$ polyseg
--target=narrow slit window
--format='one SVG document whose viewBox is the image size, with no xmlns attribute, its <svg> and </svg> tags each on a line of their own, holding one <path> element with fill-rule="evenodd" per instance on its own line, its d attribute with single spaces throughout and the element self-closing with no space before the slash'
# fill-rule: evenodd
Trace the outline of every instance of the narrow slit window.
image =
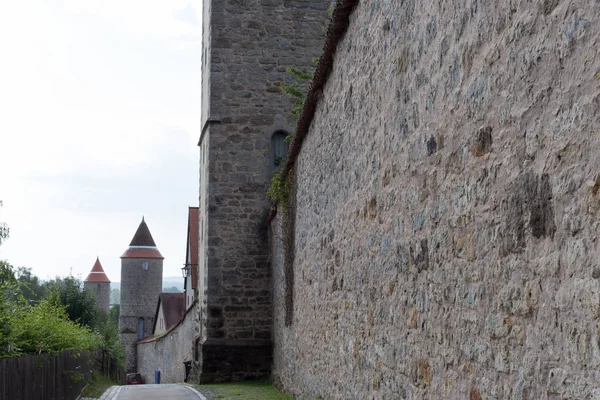
<svg viewBox="0 0 600 400">
<path fill-rule="evenodd" d="M 144 337 L 144 320 L 143 318 L 139 318 L 138 321 L 138 333 L 138 340 L 142 340 Z"/>
<path fill-rule="evenodd" d="M 283 164 L 288 150 L 288 143 L 286 140 L 288 133 L 285 131 L 280 130 L 275 132 L 272 136 L 271 141 L 272 156 L 271 163 L 273 168 L 276 168 Z"/>
</svg>

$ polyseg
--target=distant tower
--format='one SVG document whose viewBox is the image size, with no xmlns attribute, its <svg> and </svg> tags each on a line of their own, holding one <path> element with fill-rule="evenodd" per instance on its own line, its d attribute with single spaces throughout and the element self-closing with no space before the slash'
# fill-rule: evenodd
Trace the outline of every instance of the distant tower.
<svg viewBox="0 0 600 400">
<path fill-rule="evenodd" d="M 97 307 L 98 307 L 108 312 L 110 304 L 110 281 L 104 271 L 98 257 L 91 271 L 84 282 L 84 289 L 90 291 L 95 297 Z"/>
<path fill-rule="evenodd" d="M 135 372 L 137 366 L 136 343 L 143 338 L 152 334 L 157 298 L 162 289 L 163 267 L 163 257 L 157 248 L 146 223 L 143 218 L 128 248 L 121 257 L 120 317 L 119 322 L 119 329 L 121 342 L 124 347 L 126 358 L 126 367 L 128 372 Z"/>
</svg>

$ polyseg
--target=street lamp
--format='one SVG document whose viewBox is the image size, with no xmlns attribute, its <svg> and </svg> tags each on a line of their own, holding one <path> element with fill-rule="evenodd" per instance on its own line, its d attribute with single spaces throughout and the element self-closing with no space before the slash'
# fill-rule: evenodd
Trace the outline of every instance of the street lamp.
<svg viewBox="0 0 600 400">
<path fill-rule="evenodd" d="M 182 269 L 181 267 L 182 273 L 183 278 L 187 278 L 189 274 L 191 264 L 184 264 L 184 266 Z"/>
<path fill-rule="evenodd" d="M 186 277 L 190 276 L 191 267 L 193 266 L 197 266 L 197 264 L 192 264 L 186 263 L 182 269 L 181 267 L 183 279 L 184 278 L 188 278 Z"/>
</svg>

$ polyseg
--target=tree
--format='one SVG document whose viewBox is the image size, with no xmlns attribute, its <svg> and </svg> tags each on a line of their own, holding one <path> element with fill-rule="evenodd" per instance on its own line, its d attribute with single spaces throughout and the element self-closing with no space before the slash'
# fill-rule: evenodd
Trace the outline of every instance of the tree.
<svg viewBox="0 0 600 400">
<path fill-rule="evenodd" d="M 49 299 L 55 303 L 64 306 L 70 320 L 81 324 L 91 328 L 95 327 L 96 317 L 96 310 L 95 299 L 89 291 L 83 290 L 81 282 L 73 276 L 69 276 L 65 278 L 57 278 L 47 283 L 49 291 Z"/>
<path fill-rule="evenodd" d="M 118 325 L 109 321 L 109 314 L 97 308 L 93 296 L 87 291 L 82 290 L 81 283 L 73 277 L 61 278 L 42 284 L 29 268 L 20 267 L 16 269 L 6 261 L 0 261 L 0 357 L 46 352 L 56 352 L 71 348 L 76 349 L 101 349 L 106 356 L 104 360 L 108 369 L 123 365 L 124 356 L 118 340 Z"/>
<path fill-rule="evenodd" d="M 119 309 L 116 310 L 116 324 L 112 316 L 96 307 L 93 295 L 88 291 L 82 290 L 82 283 L 72 276 L 61 278 L 42 284 L 37 276 L 33 274 L 31 268 L 21 267 L 16 269 L 6 261 L 0 260 L 0 357 L 46 352 L 56 352 L 68 349 L 102 349 L 104 356 L 103 363 L 107 370 L 124 365 L 124 354 L 119 342 L 118 327 L 118 319 Z M 6 223 L 0 222 L 0 245 L 9 237 L 9 230 Z"/>
<path fill-rule="evenodd" d="M 27 281 L 36 282 L 39 288 L 39 279 L 32 274 L 31 270 L 23 267 L 16 269 L 6 261 L 0 261 L 0 356 L 6 355 L 15 356 L 37 352 L 50 352 L 63 350 L 69 348 L 91 348 L 97 340 L 95 334 L 91 333 L 89 329 L 81 327 L 78 323 L 68 320 L 64 307 L 58 303 L 45 300 L 37 302 L 35 306 L 25 297 L 23 291 L 31 289 Z"/>
<path fill-rule="evenodd" d="M 16 284 L 14 273 L 14 268 L 8 262 L 0 260 L 0 355 L 2 355 L 3 351 L 8 351 L 10 342 L 9 339 L 11 328 L 10 324 L 11 316 L 14 312 L 14 303 Z"/>
<path fill-rule="evenodd" d="M 0 285 L 3 285 L 9 282 L 11 282 L 15 281 L 15 275 L 13 266 L 6 261 L 4 260 L 0 260 Z"/>
<path fill-rule="evenodd" d="M 30 304 L 36 303 L 46 297 L 47 293 L 47 285 L 43 284 L 38 277 L 33 274 L 31 268 L 22 267 L 18 267 L 16 271 L 16 279 L 19 283 L 22 295 Z"/>
<path fill-rule="evenodd" d="M 0 245 L 7 239 L 8 239 L 10 231 L 9 232 L 9 228 L 6 223 L 2 222 L 0 222 Z M 3 205 L 2 200 L 0 200 L 0 208 Z"/>
<path fill-rule="evenodd" d="M 101 309 L 97 308 L 96 326 L 95 329 L 99 338 L 99 344 L 98 348 L 102 350 L 103 355 L 102 360 L 102 366 L 103 372 L 110 377 L 110 371 L 119 367 L 123 367 L 125 358 L 124 352 L 119 340 L 118 322 L 120 307 L 117 305 L 111 308 L 108 313 Z"/>
<path fill-rule="evenodd" d="M 34 306 L 26 305 L 20 308 L 10 320 L 10 336 L 13 355 L 47 352 L 56 352 L 72 348 L 93 350 L 99 342 L 98 336 L 88 328 L 70 320 L 63 306 L 55 304 L 51 301 L 44 300 Z"/>
<path fill-rule="evenodd" d="M 109 318 L 110 322 L 111 322 L 118 326 L 119 322 L 120 312 L 120 304 L 116 304 L 109 308 Z"/>
</svg>

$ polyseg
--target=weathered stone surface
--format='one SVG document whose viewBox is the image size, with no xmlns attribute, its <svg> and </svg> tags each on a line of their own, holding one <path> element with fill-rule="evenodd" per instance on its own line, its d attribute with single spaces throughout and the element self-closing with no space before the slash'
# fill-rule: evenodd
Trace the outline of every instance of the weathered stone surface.
<svg viewBox="0 0 600 400">
<path fill-rule="evenodd" d="M 476 0 L 429 2 L 374 0 L 361 2 L 351 17 L 351 26 L 336 52 L 335 64 L 295 168 L 297 174 L 293 320 L 285 324 L 285 274 L 281 220 L 273 223 L 274 380 L 304 400 L 318 396 L 329 399 L 526 399 L 599 398 L 600 388 L 600 300 L 599 263 L 600 205 L 600 88 L 597 77 L 600 66 L 600 3 L 590 0 L 485 2 Z"/>
<path fill-rule="evenodd" d="M 143 322 L 144 338 L 152 335 L 158 295 L 162 291 L 163 259 L 156 259 L 121 258 L 121 285 L 119 326 L 120 340 L 125 352 L 127 371 L 135 372 L 137 368 L 137 354 L 136 343 L 140 340 L 138 336 L 138 325 L 141 318 Z M 148 264 L 148 270 L 143 269 L 142 264 L 145 260 Z"/>
<path fill-rule="evenodd" d="M 137 357 L 137 370 L 142 376 L 145 383 L 154 383 L 156 370 L 161 370 L 161 383 L 176 383 L 183 382 L 186 377 L 185 367 L 184 362 L 193 362 L 196 350 L 194 340 L 198 333 L 199 327 L 197 320 L 194 316 L 198 311 L 196 302 L 186 314 L 184 320 L 173 329 L 162 336 L 151 341 L 145 341 L 136 345 Z"/>
<path fill-rule="evenodd" d="M 94 296 L 97 307 L 104 310 L 108 313 L 110 306 L 110 282 L 100 282 L 102 283 L 94 282 L 84 282 L 84 289 L 87 290 Z"/>
<path fill-rule="evenodd" d="M 202 345 L 202 352 L 204 368 L 200 377 L 200 382 L 219 382 L 232 380 L 236 381 L 248 379 L 255 380 L 264 380 L 269 378 L 271 373 L 272 355 L 272 344 L 270 340 L 262 341 L 246 341 L 209 340 Z"/>
<path fill-rule="evenodd" d="M 314 71 L 312 58 L 318 56 L 322 49 L 329 1 L 319 0 L 243 0 L 204 0 L 203 82 L 202 123 L 204 127 L 200 141 L 200 204 L 199 297 L 201 304 L 201 355 L 195 366 L 204 379 L 237 379 L 256 376 L 241 362 L 213 371 L 220 362 L 218 354 L 230 354 L 223 350 L 239 341 L 253 341 L 264 350 L 263 341 L 271 341 L 272 334 L 271 268 L 269 254 L 267 217 L 269 212 L 269 201 L 266 195 L 275 166 L 271 140 L 276 131 L 292 132 L 296 118 L 291 114 L 292 102 L 280 89 L 282 83 L 290 84 L 292 77 L 286 70 L 287 66 Z M 256 359 L 268 363 L 259 368 L 263 376 L 270 367 L 271 354 Z M 207 344 L 216 339 L 223 340 L 219 352 Z M 240 349 L 236 347 L 232 352 L 239 355 Z M 236 359 L 250 361 L 250 357 Z"/>
</svg>

